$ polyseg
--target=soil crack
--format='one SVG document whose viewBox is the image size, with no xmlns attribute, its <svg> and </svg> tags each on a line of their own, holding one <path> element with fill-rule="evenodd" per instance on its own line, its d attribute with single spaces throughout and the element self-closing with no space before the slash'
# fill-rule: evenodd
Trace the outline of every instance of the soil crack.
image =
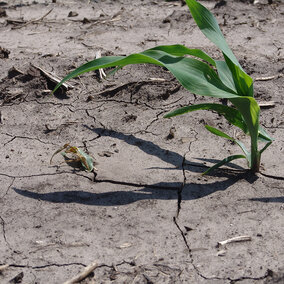
<svg viewBox="0 0 284 284">
<path fill-rule="evenodd" d="M 85 111 L 88 117 L 92 118 L 96 124 L 97 121 L 99 123 L 103 129 L 106 129 L 106 126 L 95 117 L 93 116 L 89 113 L 88 109 L 85 109 Z"/>
<path fill-rule="evenodd" d="M 12 250 L 12 249 L 8 241 L 6 236 L 5 223 L 4 218 L 3 220 L 2 216 L 0 216 L 1 225 L 2 227 L 3 237 L 5 242 L 10 250 Z"/>
<path fill-rule="evenodd" d="M 160 113 L 156 114 L 156 118 L 151 121 L 146 127 L 144 130 L 146 133 L 148 131 L 148 127 L 149 129 L 155 122 L 159 120 L 159 116 L 165 111 L 161 111 L 163 112 L 158 112 Z"/>
<path fill-rule="evenodd" d="M 230 284 L 232 284 L 245 280 L 263 280 L 271 276 L 273 276 L 273 272 L 269 269 L 268 268 L 265 274 L 265 275 L 258 277 L 250 277 L 244 276 L 234 279 L 230 278 L 226 278 L 223 280 L 229 280 L 230 282 Z"/>
<path fill-rule="evenodd" d="M 197 141 L 197 137 L 198 133 L 194 130 L 193 129 L 194 133 L 195 131 L 194 140 L 189 143 L 188 150 L 183 156 L 182 165 L 182 167 L 183 181 L 178 191 L 178 196 L 177 211 L 176 218 L 178 218 L 181 208 L 182 196 L 182 192 L 187 180 L 186 177 L 185 171 L 186 159 L 186 155 L 190 152 L 192 143 Z"/>
<path fill-rule="evenodd" d="M 40 139 L 35 137 L 31 137 L 18 135 L 13 135 L 8 133 L 4 133 L 4 135 L 11 137 L 12 137 L 9 141 L 3 144 L 3 146 L 5 146 L 10 143 L 16 139 L 20 139 L 35 140 L 41 142 L 39 143 L 47 144 L 56 145 L 53 143 L 43 141 Z"/>
<path fill-rule="evenodd" d="M 13 184 L 15 180 L 15 177 L 9 177 L 12 178 L 12 181 L 8 187 L 6 191 L 3 195 L 3 196 L 0 197 L 0 199 L 4 198 L 8 193 Z"/>
<path fill-rule="evenodd" d="M 222 279 L 220 278 L 208 278 L 201 274 L 201 273 L 195 264 L 193 259 L 192 250 L 190 247 L 190 245 L 188 243 L 184 233 L 180 227 L 177 221 L 177 218 L 175 217 L 173 217 L 173 221 L 181 235 L 189 253 L 190 262 L 192 265 L 194 269 L 198 276 L 200 276 L 202 278 L 207 280 L 212 279 Z"/>
<path fill-rule="evenodd" d="M 51 176 L 65 174 L 75 174 L 82 177 L 86 178 L 90 180 L 90 178 L 85 176 L 81 174 L 75 173 L 77 172 L 61 171 L 63 172 L 48 173 L 36 174 L 28 175 L 24 175 L 14 176 L 4 173 L 0 173 L 0 176 L 4 176 L 10 178 L 15 178 L 13 179 L 20 178 L 27 178 L 36 177 Z M 10 186 L 11 188 L 11 185 Z"/>
<path fill-rule="evenodd" d="M 173 190 L 179 190 L 179 187 L 164 186 L 158 185 L 145 184 L 141 183 L 136 183 L 120 181 L 104 179 L 96 179 L 96 175 L 94 175 L 94 180 L 92 180 L 96 183 L 107 183 L 123 185 L 134 187 L 138 187 L 140 188 L 142 187 L 156 189 Z"/>
<path fill-rule="evenodd" d="M 247 276 L 243 276 L 235 279 L 228 277 L 208 277 L 202 274 L 194 262 L 192 251 L 192 250 L 189 244 L 183 231 L 177 221 L 177 219 L 181 210 L 182 194 L 182 192 L 187 180 L 185 172 L 185 165 L 191 164 L 187 162 L 186 161 L 186 156 L 190 151 L 191 145 L 192 143 L 197 141 L 197 136 L 198 134 L 195 130 L 195 140 L 191 142 L 190 142 L 188 151 L 184 154 L 182 164 L 183 177 L 183 181 L 182 185 L 178 188 L 178 199 L 177 210 L 177 214 L 174 218 L 173 216 L 173 221 L 181 235 L 189 254 L 190 262 L 192 265 L 198 276 L 206 280 L 225 280 L 230 281 L 230 284 L 236 283 L 241 281 L 244 280 L 261 280 L 265 279 L 269 276 L 271 276 L 271 271 L 268 269 L 264 276 L 257 277 Z"/>
<path fill-rule="evenodd" d="M 37 266 L 25 265 L 15 264 L 11 264 L 9 265 L 10 267 L 21 268 L 39 269 L 44 269 L 50 267 L 61 267 L 72 266 L 74 265 L 86 267 L 86 265 L 82 263 L 75 262 L 73 263 L 66 263 L 60 264 L 56 263 L 52 263 L 44 265 Z"/>
</svg>

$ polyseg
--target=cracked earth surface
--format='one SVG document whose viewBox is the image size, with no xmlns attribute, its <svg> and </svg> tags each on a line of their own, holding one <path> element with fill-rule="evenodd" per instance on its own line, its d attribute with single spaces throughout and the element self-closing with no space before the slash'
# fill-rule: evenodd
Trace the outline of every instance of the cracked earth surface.
<svg viewBox="0 0 284 284">
<path fill-rule="evenodd" d="M 200 1 L 215 14 L 228 41 L 244 68 L 255 80 L 255 94 L 259 102 L 276 102 L 270 107 L 261 109 L 261 123 L 276 140 L 262 156 L 262 174 L 254 176 L 245 171 L 246 164 L 234 164 L 209 176 L 200 176 L 206 167 L 219 160 L 238 151 L 235 145 L 206 133 L 204 124 L 216 126 L 238 136 L 232 127 L 216 114 L 203 111 L 167 120 L 162 115 L 180 106 L 211 101 L 207 98 L 196 97 L 184 90 L 169 73 L 158 67 L 142 65 L 124 68 L 107 81 L 100 82 L 97 72 L 89 73 L 71 81 L 73 89 L 51 96 L 49 90 L 55 86 L 37 67 L 62 78 L 77 66 L 94 58 L 97 51 L 101 51 L 102 55 L 122 55 L 141 51 L 156 45 L 181 43 L 193 48 L 202 48 L 217 59 L 221 54 L 199 32 L 186 7 L 179 2 L 129 0 L 109 1 L 62 1 L 15 1 L 0 2 L 0 60 L 1 64 L 0 115 L 1 162 L 0 167 L 0 283 L 64 283 L 95 261 L 99 265 L 80 283 L 284 283 L 284 243 L 283 130 L 283 60 L 283 26 L 284 4 L 280 1 L 260 1 L 255 6 L 247 1 L 218 1 Z M 49 165 L 52 154 L 67 142 L 86 150 L 96 159 L 96 174 L 86 172 L 81 168 L 64 164 L 59 154 Z M 218 247 L 217 242 L 243 235 L 251 237 L 250 241 L 229 244 L 225 247 Z"/>
</svg>

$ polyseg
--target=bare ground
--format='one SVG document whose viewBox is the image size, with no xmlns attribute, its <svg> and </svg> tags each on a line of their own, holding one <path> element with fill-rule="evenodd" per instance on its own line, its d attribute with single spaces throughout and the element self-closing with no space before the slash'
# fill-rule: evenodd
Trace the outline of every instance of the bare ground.
<svg viewBox="0 0 284 284">
<path fill-rule="evenodd" d="M 78 274 L 94 261 L 98 264 L 82 283 L 284 283 L 284 243 L 283 130 L 283 118 L 284 4 L 279 1 L 261 1 L 254 5 L 246 1 L 227 1 L 225 5 L 219 5 L 214 1 L 202 1 L 216 16 L 229 43 L 245 69 L 255 80 L 255 95 L 260 103 L 275 102 L 268 107 L 262 107 L 261 123 L 276 140 L 262 156 L 262 174 L 254 176 L 245 171 L 246 164 L 238 163 L 205 177 L 200 175 L 212 163 L 238 151 L 237 146 L 207 133 L 202 125 L 207 124 L 225 129 L 232 134 L 239 134 L 217 114 L 201 112 L 168 120 L 162 118 L 165 113 L 183 105 L 211 100 L 194 96 L 183 89 L 169 73 L 161 68 L 143 65 L 127 67 L 108 80 L 101 82 L 94 71 L 71 81 L 74 88 L 51 96 L 49 91 L 55 85 L 39 68 L 62 78 L 77 66 L 94 58 L 97 51 L 101 51 L 102 55 L 122 55 L 141 51 L 156 45 L 181 43 L 191 47 L 202 48 L 217 59 L 221 54 L 198 30 L 186 7 L 179 2 L 127 0 L 113 1 L 0 1 L 0 60 L 2 68 L 0 91 L 1 108 L 0 113 L 1 152 L 0 177 L 0 283 L 63 283 Z M 65 164 L 59 154 L 49 165 L 50 156 L 67 142 L 86 150 L 96 158 L 96 174 L 85 172 L 82 168 Z M 248 236 L 250 240 L 217 247 L 217 243 L 236 236 Z"/>
</svg>

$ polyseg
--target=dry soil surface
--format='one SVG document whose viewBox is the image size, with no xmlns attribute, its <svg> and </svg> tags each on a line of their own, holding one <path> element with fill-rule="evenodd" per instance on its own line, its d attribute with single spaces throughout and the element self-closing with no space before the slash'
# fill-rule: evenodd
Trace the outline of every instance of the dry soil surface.
<svg viewBox="0 0 284 284">
<path fill-rule="evenodd" d="M 283 118 L 284 4 L 279 1 L 219 1 L 200 1 L 216 15 L 229 44 L 244 68 L 255 80 L 255 97 L 263 105 L 261 113 L 261 124 L 276 139 L 262 156 L 261 174 L 253 175 L 246 171 L 246 163 L 235 163 L 208 176 L 200 176 L 207 167 L 231 154 L 239 153 L 237 146 L 210 134 L 204 128 L 204 124 L 218 127 L 233 135 L 241 135 L 216 114 L 204 111 L 164 120 L 163 115 L 179 106 L 215 100 L 194 96 L 183 89 L 170 73 L 161 68 L 143 65 L 126 67 L 107 80 L 101 80 L 95 71 L 70 81 L 73 89 L 61 90 L 53 96 L 49 92 L 55 85 L 45 71 L 62 78 L 76 67 L 95 57 L 98 51 L 103 55 L 123 55 L 160 45 L 181 43 L 193 48 L 202 48 L 217 59 L 222 55 L 199 31 L 188 10 L 181 2 L 130 0 L 104 1 L 45 0 L 0 1 L 0 81 L 0 138 L 1 148 L 0 181 L 0 283 L 63 283 L 77 275 L 93 262 L 97 263 L 82 283 L 284 283 L 284 221 L 283 153 L 284 123 Z M 51 165 L 50 158 L 54 152 L 68 142 L 89 152 L 97 161 L 95 174 L 86 172 L 78 165 L 64 163 L 62 155 L 56 155 Z M 218 242 L 245 235 L 247 240 L 217 247 Z"/>
</svg>

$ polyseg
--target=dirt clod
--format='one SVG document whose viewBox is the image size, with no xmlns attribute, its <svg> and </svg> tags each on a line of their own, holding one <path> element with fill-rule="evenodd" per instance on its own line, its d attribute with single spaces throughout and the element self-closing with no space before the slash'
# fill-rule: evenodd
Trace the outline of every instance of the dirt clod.
<svg viewBox="0 0 284 284">
<path fill-rule="evenodd" d="M 0 47 L 0 59 L 10 58 L 9 57 L 10 51 L 8 49 Z"/>
</svg>

